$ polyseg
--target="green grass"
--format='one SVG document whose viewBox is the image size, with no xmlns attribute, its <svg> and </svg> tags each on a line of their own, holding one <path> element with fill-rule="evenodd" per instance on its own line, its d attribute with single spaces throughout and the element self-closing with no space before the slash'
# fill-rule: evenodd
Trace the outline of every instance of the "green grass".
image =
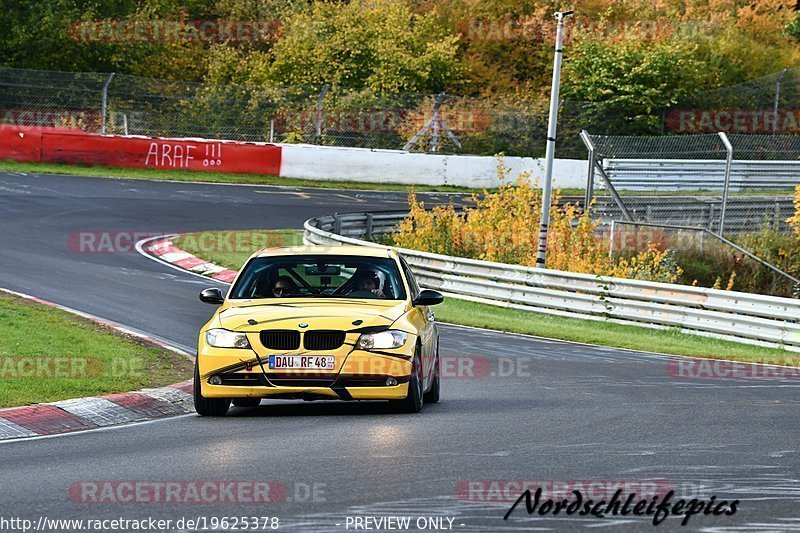
<svg viewBox="0 0 800 533">
<path fill-rule="evenodd" d="M 100 395 L 135 390 L 145 387 L 164 386 L 191 378 L 192 363 L 183 356 L 137 338 L 129 336 L 62 310 L 10 295 L 1 295 L 0 300 L 0 407 L 17 406 L 94 395 Z"/>
<path fill-rule="evenodd" d="M 51 174 L 72 175 L 88 177 L 100 177 L 180 181 L 191 181 L 213 183 L 242 184 L 275 186 L 356 190 L 407 191 L 412 189 L 418 192 L 481 193 L 483 189 L 444 185 L 440 186 L 430 185 L 408 185 L 379 182 L 374 183 L 368 182 L 299 179 L 265 175 L 209 172 L 174 169 L 169 170 L 159 169 L 134 169 L 118 167 L 74 165 L 45 163 L 26 163 L 7 160 L 0 162 L 0 171 Z M 585 189 L 569 188 L 560 190 L 564 196 L 584 196 Z"/>
<path fill-rule="evenodd" d="M 45 163 L 24 163 L 7 160 L 0 162 L 0 171 L 70 175 L 90 177 L 101 177 L 200 182 L 238 184 L 247 184 L 294 187 L 347 189 L 362 190 L 405 191 L 412 189 L 422 192 L 430 192 L 471 193 L 480 191 L 464 187 L 417 185 L 413 186 L 378 182 L 374 183 L 326 180 L 314 180 L 287 178 L 277 176 L 195 171 L 176 169 L 172 170 L 156 169 L 133 169 L 117 167 L 72 165 Z"/>
<path fill-rule="evenodd" d="M 303 245 L 302 237 L 304 231 L 289 229 L 274 230 L 211 231 L 185 234 L 174 240 L 175 246 L 205 260 L 237 271 L 253 252 L 265 248 Z"/>
<path fill-rule="evenodd" d="M 800 355 L 780 349 L 767 348 L 683 333 L 674 329 L 656 329 L 598 321 L 560 317 L 449 298 L 435 308 L 437 319 L 444 322 L 598 345 L 669 354 L 750 362 L 759 362 L 794 366 L 800 364 Z M 268 230 L 262 231 L 228 232 L 205 232 L 184 235 L 175 241 L 176 246 L 199 257 L 232 269 L 238 269 L 252 252 L 265 246 L 255 246 L 263 242 L 295 244 L 301 241 L 302 232 L 298 230 Z M 225 239 L 232 239 L 228 233 L 241 233 L 241 247 L 234 252 L 218 253 L 199 246 L 205 234 L 209 242 L 215 242 L 219 235 L 226 234 Z M 253 243 L 248 249 L 247 242 Z"/>
<path fill-rule="evenodd" d="M 605 346 L 669 354 L 794 366 L 800 364 L 800 355 L 780 349 L 762 347 L 683 333 L 674 329 L 656 329 L 598 321 L 561 317 L 498 307 L 485 304 L 449 298 L 435 309 L 437 319 L 444 322 L 525 334 Z"/>
</svg>

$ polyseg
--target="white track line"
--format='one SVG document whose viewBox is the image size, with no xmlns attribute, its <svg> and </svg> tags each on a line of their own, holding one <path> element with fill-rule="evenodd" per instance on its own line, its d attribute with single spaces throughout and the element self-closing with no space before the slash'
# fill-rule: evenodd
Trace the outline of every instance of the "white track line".
<svg viewBox="0 0 800 533">
<path fill-rule="evenodd" d="M 150 424 L 172 421 L 177 418 L 192 417 L 200 416 L 193 413 L 177 415 L 142 421 L 82 430 L 68 432 L 48 435 L 41 435 L 0 440 L 0 446 L 24 441 L 40 440 L 47 439 L 67 437 L 88 433 L 93 433 L 120 429 Z"/>
</svg>

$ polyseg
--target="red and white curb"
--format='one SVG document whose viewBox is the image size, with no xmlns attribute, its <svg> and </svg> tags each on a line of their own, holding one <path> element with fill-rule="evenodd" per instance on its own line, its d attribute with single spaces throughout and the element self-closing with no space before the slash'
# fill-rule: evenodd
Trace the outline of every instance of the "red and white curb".
<svg viewBox="0 0 800 533">
<path fill-rule="evenodd" d="M 145 389 L 136 392 L 120 393 L 97 397 L 87 397 L 33 405 L 0 409 L 0 440 L 49 435 L 100 428 L 185 414 L 193 412 L 193 385 L 190 380 L 165 387 Z M 192 358 L 189 353 L 143 333 L 98 317 L 25 294 L 1 288 L 0 291 L 63 310 L 104 325 L 129 335 L 144 339 L 184 356 Z"/>
<path fill-rule="evenodd" d="M 0 440 L 49 435 L 100 428 L 186 414 L 194 411 L 192 390 L 193 386 L 191 380 L 166 387 L 154 389 L 145 389 L 135 392 L 115 394 L 99 397 L 89 397 L 21 407 L 0 409 Z"/>
<path fill-rule="evenodd" d="M 227 283 L 231 283 L 238 273 L 237 271 L 228 269 L 212 263 L 203 260 L 174 246 L 173 241 L 176 235 L 170 235 L 147 240 L 141 243 L 144 250 L 148 253 L 162 261 L 182 269 L 215 279 Z"/>
</svg>

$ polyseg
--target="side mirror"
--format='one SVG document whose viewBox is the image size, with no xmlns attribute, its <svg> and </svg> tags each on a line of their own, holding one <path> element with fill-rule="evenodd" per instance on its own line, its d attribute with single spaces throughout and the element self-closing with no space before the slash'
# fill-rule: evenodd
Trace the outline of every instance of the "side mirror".
<svg viewBox="0 0 800 533">
<path fill-rule="evenodd" d="M 202 291 L 199 296 L 200 301 L 210 304 L 219 305 L 224 302 L 224 298 L 219 288 L 209 288 Z"/>
<path fill-rule="evenodd" d="M 436 291 L 432 290 L 422 290 L 416 298 L 412 302 L 412 306 L 430 306 L 439 304 L 443 302 L 444 298 L 442 294 Z"/>
</svg>

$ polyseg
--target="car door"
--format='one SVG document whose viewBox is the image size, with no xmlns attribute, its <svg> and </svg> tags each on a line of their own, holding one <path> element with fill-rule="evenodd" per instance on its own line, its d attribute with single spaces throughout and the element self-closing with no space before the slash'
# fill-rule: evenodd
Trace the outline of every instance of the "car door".
<svg viewBox="0 0 800 533">
<path fill-rule="evenodd" d="M 422 320 L 421 319 L 420 337 L 422 341 L 422 365 L 424 380 L 424 388 L 426 391 L 433 376 L 433 366 L 438 340 L 438 332 L 436 327 L 434 313 L 428 306 L 419 306 L 414 309 L 421 314 Z M 420 288 L 410 268 L 404 259 L 400 256 L 400 260 L 404 275 L 408 282 L 409 287 L 411 291 L 411 300 L 415 299 L 420 294 Z"/>
</svg>

